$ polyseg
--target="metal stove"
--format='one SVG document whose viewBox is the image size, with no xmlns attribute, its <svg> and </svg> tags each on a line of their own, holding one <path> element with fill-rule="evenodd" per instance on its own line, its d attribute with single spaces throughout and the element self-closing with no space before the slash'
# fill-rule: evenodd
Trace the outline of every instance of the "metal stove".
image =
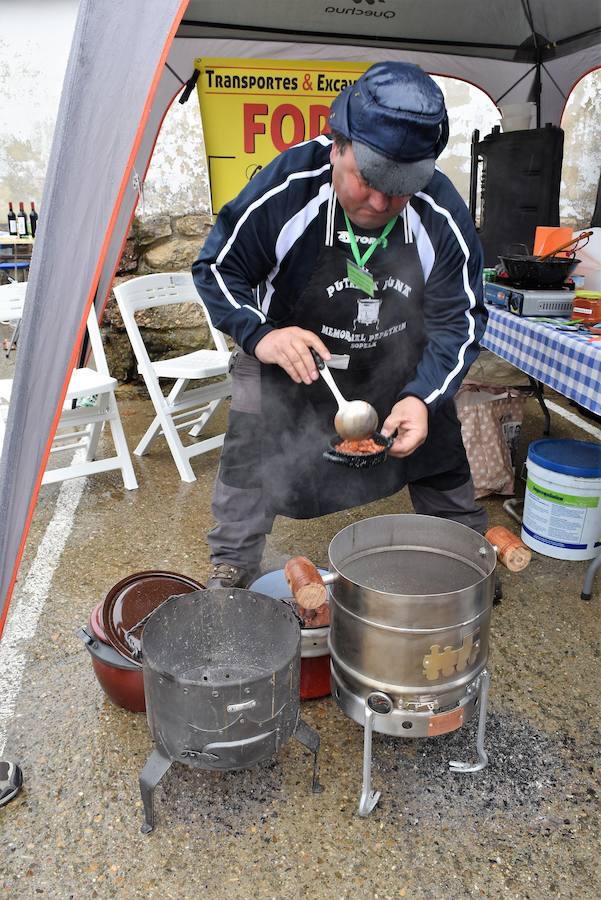
<svg viewBox="0 0 601 900">
<path fill-rule="evenodd" d="M 142 832 L 149 833 L 154 827 L 153 797 L 155 788 L 174 761 L 194 767 L 220 771 L 248 768 L 271 756 L 293 735 L 313 753 L 313 792 L 322 791 L 318 779 L 319 735 L 300 719 L 300 684 L 301 636 L 300 621 L 288 603 L 252 591 L 240 589 L 200 590 L 168 599 L 145 622 L 141 645 L 147 717 L 155 746 L 139 777 L 145 816 Z"/>
<path fill-rule="evenodd" d="M 451 770 L 469 774 L 483 769 L 488 762 L 484 746 L 485 724 L 490 677 L 487 668 L 489 630 L 494 591 L 495 549 L 482 535 L 456 522 L 422 515 L 388 515 L 362 520 L 346 527 L 334 537 L 329 547 L 330 573 L 322 579 L 329 585 L 331 615 L 330 642 L 332 694 L 342 711 L 364 728 L 363 782 L 358 812 L 362 817 L 371 813 L 381 794 L 371 789 L 372 737 L 374 731 L 398 737 L 433 737 L 454 731 L 478 714 L 475 762 L 450 761 Z"/>
<path fill-rule="evenodd" d="M 370 692 L 366 695 L 353 691 L 342 679 L 336 665 L 331 663 L 332 693 L 341 709 L 351 718 L 364 727 L 364 747 L 361 795 L 358 808 L 359 815 L 365 817 L 374 809 L 380 797 L 380 792 L 371 789 L 372 741 L 374 731 L 396 737 L 409 738 L 433 737 L 455 731 L 470 720 L 478 709 L 478 724 L 476 742 L 477 761 L 472 763 L 454 760 L 449 761 L 449 768 L 453 771 L 464 773 L 475 773 L 486 767 L 488 759 L 484 744 L 490 675 L 486 669 L 482 669 L 477 677 L 459 690 L 446 695 L 426 694 L 415 694 L 412 698 L 393 697 L 394 690 Z M 445 647 L 447 652 L 453 648 Z"/>
</svg>

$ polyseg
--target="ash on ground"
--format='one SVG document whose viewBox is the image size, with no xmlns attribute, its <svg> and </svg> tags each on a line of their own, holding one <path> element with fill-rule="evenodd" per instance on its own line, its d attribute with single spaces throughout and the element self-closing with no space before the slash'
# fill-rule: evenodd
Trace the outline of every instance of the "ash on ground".
<svg viewBox="0 0 601 900">
<path fill-rule="evenodd" d="M 378 734 L 373 736 L 372 789 L 383 788 L 380 804 L 386 819 L 398 821 L 399 811 L 416 824 L 418 820 L 444 821 L 450 824 L 466 823 L 466 808 L 477 818 L 506 816 L 521 824 L 538 825 L 544 830 L 549 810 L 597 804 L 600 788 L 597 763 L 601 755 L 601 731 L 591 737 L 585 754 L 572 738 L 560 733 L 551 736 L 537 730 L 527 722 L 507 713 L 490 712 L 487 719 L 485 746 L 489 760 L 487 768 L 477 773 L 459 773 L 451 771 L 448 766 L 450 760 L 477 762 L 476 739 L 477 717 L 464 727 L 445 736 L 411 741 Z"/>
<path fill-rule="evenodd" d="M 155 810 L 161 818 L 161 827 L 166 827 L 174 821 L 187 823 L 191 827 L 200 829 L 209 826 L 212 833 L 241 835 L 248 827 L 255 825 L 271 815 L 273 803 L 281 798 L 283 775 L 282 764 L 275 757 L 260 763 L 252 769 L 217 772 L 197 769 L 178 764 L 174 764 L 155 791 Z"/>
</svg>

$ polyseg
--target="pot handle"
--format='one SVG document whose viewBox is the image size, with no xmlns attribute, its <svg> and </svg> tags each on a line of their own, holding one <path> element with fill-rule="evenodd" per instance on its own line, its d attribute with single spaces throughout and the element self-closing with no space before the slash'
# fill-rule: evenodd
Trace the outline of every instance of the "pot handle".
<svg viewBox="0 0 601 900">
<path fill-rule="evenodd" d="M 305 609 L 316 609 L 327 601 L 327 590 L 323 579 L 315 565 L 307 557 L 298 556 L 289 560 L 284 567 L 284 574 L 293 595 L 298 605 Z M 326 576 L 329 581 L 334 580 Z"/>
<path fill-rule="evenodd" d="M 137 630 L 147 623 L 151 616 L 170 600 L 173 598 L 169 597 L 164 600 L 156 607 L 149 612 L 141 619 L 124 632 L 124 641 L 130 649 L 132 657 L 135 661 L 140 662 L 142 659 L 142 653 L 141 646 L 132 640 L 132 634 Z"/>
<path fill-rule="evenodd" d="M 527 245 L 518 241 L 513 243 L 509 244 L 503 254 L 505 256 L 517 255 L 530 256 L 530 251 Z M 518 252 L 513 248 L 519 248 Z"/>
</svg>

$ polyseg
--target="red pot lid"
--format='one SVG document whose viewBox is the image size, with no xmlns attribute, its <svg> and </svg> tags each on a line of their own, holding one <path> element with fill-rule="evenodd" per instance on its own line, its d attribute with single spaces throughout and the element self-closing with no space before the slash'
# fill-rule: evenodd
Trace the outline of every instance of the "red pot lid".
<svg viewBox="0 0 601 900">
<path fill-rule="evenodd" d="M 94 635 L 97 639 L 107 644 L 109 643 L 106 636 L 102 622 L 102 615 L 103 601 L 100 601 L 94 608 L 90 616 L 90 625 Z"/>
<path fill-rule="evenodd" d="M 132 574 L 118 582 L 108 593 L 102 605 L 102 613 L 100 617 L 106 640 L 124 657 L 139 662 L 140 643 L 143 626 L 131 631 L 139 622 L 151 613 L 167 599 L 172 596 L 180 595 L 203 589 L 203 585 L 192 579 L 176 573 L 157 570 L 152 570 Z"/>
</svg>

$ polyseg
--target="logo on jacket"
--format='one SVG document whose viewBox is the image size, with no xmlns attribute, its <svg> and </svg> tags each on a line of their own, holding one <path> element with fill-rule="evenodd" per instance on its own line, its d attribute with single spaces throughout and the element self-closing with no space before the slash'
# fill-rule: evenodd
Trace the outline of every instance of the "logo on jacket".
<svg viewBox="0 0 601 900">
<path fill-rule="evenodd" d="M 374 325 L 377 330 L 379 323 L 379 315 L 381 302 L 378 298 L 360 297 L 357 302 L 357 315 L 353 322 L 353 329 L 357 329 L 357 325 L 368 326 Z"/>
<path fill-rule="evenodd" d="M 370 245 L 376 242 L 378 239 L 377 237 L 362 235 L 356 235 L 357 244 Z M 338 241 L 343 244 L 350 244 L 350 239 L 348 231 L 342 230 L 337 232 Z"/>
<path fill-rule="evenodd" d="M 413 288 L 400 279 L 393 276 L 389 276 L 382 280 L 375 280 L 375 290 L 379 292 L 386 290 L 393 290 L 405 297 L 409 297 Z M 350 289 L 356 290 L 355 286 L 350 282 L 348 276 L 335 281 L 326 287 L 326 292 L 328 299 L 332 299 L 336 294 Z M 369 298 L 362 298 L 367 302 Z"/>
</svg>

